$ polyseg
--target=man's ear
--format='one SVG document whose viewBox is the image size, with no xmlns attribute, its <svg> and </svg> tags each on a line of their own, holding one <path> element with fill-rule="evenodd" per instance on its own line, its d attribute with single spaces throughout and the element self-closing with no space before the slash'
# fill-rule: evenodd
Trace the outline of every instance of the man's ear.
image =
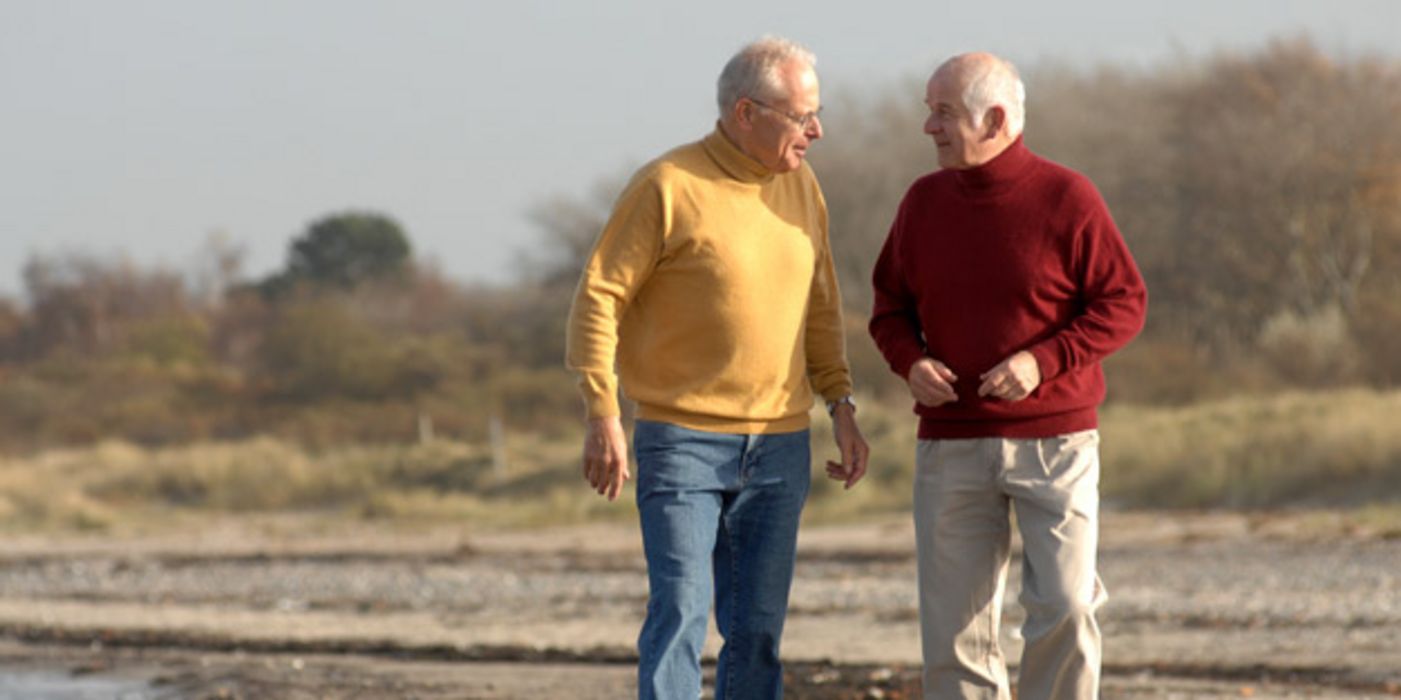
<svg viewBox="0 0 1401 700">
<path fill-rule="evenodd" d="M 983 119 L 983 128 L 982 139 L 987 140 L 996 139 L 1004 129 L 1006 125 L 1006 113 L 1004 108 L 995 104 L 987 110 Z"/>
<path fill-rule="evenodd" d="M 740 128 L 747 131 L 753 127 L 753 115 L 755 111 L 755 105 L 747 99 L 741 98 L 735 102 L 732 108 L 731 115 L 733 123 Z"/>
</svg>

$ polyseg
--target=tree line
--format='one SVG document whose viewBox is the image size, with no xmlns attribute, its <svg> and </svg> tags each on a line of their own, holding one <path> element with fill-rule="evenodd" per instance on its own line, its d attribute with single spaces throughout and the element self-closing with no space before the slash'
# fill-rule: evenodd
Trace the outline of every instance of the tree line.
<svg viewBox="0 0 1401 700">
<path fill-rule="evenodd" d="M 272 434 L 311 444 L 412 440 L 432 432 L 480 440 L 493 422 L 536 431 L 572 431 L 580 411 L 572 378 L 562 369 L 563 325 L 579 270 L 626 174 L 602 179 L 589 191 L 547 197 L 529 214 L 541 238 L 523 253 L 526 264 L 512 284 L 487 286 L 456 282 L 413 256 L 410 236 L 384 212 L 337 212 L 316 221 L 290 243 L 284 269 L 260 280 L 245 277 L 236 245 L 212 243 L 196 275 L 82 256 L 35 257 L 24 268 L 25 299 L 0 301 L 0 448 L 25 450 L 119 437 L 151 445 Z M 1238 392 L 1354 385 L 1394 386 L 1401 378 L 1401 115 L 1401 63 L 1386 58 L 1329 56 L 1306 39 L 1293 38 L 1247 53 L 1224 53 L 1155 68 L 1078 70 L 1046 64 L 1028 69 L 1027 145 L 1088 175 L 1101 190 L 1149 282 L 1150 312 L 1144 336 L 1108 364 L 1114 401 L 1184 402 Z M 830 209 L 832 240 L 847 309 L 849 351 L 858 387 L 899 400 L 903 392 L 865 335 L 871 269 L 904 188 L 935 165 L 933 146 L 923 134 L 923 77 L 837 93 L 824 112 L 825 139 L 810 153 Z"/>
<path fill-rule="evenodd" d="M 332 213 L 314 222 L 290 243 L 285 267 L 261 280 L 244 277 L 238 247 L 215 242 L 195 277 L 82 255 L 31 258 L 24 270 L 26 304 L 0 299 L 0 447 L 23 451 L 116 438 L 155 445 L 270 434 L 314 446 L 346 442 L 391 442 L 418 439 L 432 433 L 480 438 L 493 418 L 534 428 L 575 412 L 577 402 L 564 390 L 570 381 L 552 349 L 533 349 L 534 335 L 545 331 L 512 321 L 533 315 L 540 302 L 523 288 L 466 287 L 413 258 L 410 238 L 393 219 L 379 212 Z"/>
</svg>

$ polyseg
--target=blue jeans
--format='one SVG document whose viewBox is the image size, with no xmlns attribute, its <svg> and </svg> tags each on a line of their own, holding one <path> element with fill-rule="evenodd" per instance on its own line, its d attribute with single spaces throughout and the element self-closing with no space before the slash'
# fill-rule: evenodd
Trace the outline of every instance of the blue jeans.
<svg viewBox="0 0 1401 700">
<path fill-rule="evenodd" d="M 779 651 L 795 557 L 799 517 L 810 486 L 810 451 L 808 431 L 767 435 L 707 433 L 659 422 L 637 421 L 634 438 L 638 469 L 636 489 L 650 588 L 646 619 L 639 637 L 639 697 L 645 700 L 694 700 L 701 692 L 700 662 L 713 597 L 715 603 L 717 626 L 724 641 L 716 671 L 716 699 L 782 698 L 782 668 Z"/>
</svg>

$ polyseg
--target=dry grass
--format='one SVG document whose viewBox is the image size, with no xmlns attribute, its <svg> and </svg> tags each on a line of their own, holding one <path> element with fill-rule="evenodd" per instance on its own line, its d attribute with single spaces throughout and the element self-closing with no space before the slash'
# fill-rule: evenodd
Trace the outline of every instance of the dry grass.
<svg viewBox="0 0 1401 700">
<path fill-rule="evenodd" d="M 1102 415 L 1104 473 L 1103 488 L 1107 499 L 1132 507 L 1206 507 L 1251 508 L 1287 506 L 1386 506 L 1401 503 L 1401 392 L 1358 389 L 1329 392 L 1289 393 L 1271 397 L 1227 400 L 1177 408 L 1156 409 L 1128 406 L 1111 407 Z"/>
<path fill-rule="evenodd" d="M 630 516 L 628 509 L 612 508 L 584 497 L 576 474 L 574 441 L 550 443 L 523 436 L 508 443 L 506 467 L 498 471 L 488 450 L 480 446 L 445 441 L 413 446 L 349 447 L 318 452 L 273 439 L 149 450 L 121 442 L 107 442 L 91 448 L 52 450 L 33 457 L 0 459 L 0 527 L 12 530 L 122 530 L 159 528 L 211 515 L 297 512 L 344 518 L 413 522 L 459 522 L 475 526 L 524 526 Z"/>
<path fill-rule="evenodd" d="M 219 514 L 306 513 L 400 524 L 458 522 L 470 527 L 515 527 L 636 518 L 631 483 L 617 504 L 590 494 L 578 475 L 578 432 L 552 438 L 518 434 L 507 443 L 508 464 L 498 470 L 485 446 L 443 440 L 420 446 L 352 447 L 315 451 L 273 439 L 149 450 L 116 441 L 89 448 L 52 450 L 28 458 L 0 458 L 0 528 L 15 530 L 112 530 L 161 528 Z M 1103 496 L 1110 505 L 1134 508 L 1349 508 L 1367 527 L 1401 530 L 1401 392 L 1350 390 L 1236 399 L 1170 408 L 1118 405 L 1103 412 Z M 808 519 L 816 521 L 852 520 L 909 509 L 916 418 L 903 406 L 865 400 L 860 406 L 861 425 L 872 446 L 872 465 L 866 481 L 848 493 L 815 470 Z M 836 454 L 826 417 L 814 412 L 814 461 L 819 465 Z"/>
</svg>

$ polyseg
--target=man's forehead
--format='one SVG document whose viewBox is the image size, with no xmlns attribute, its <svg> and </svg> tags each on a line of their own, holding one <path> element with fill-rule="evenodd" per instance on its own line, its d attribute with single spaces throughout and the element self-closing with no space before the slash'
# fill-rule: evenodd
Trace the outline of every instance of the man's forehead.
<svg viewBox="0 0 1401 700">
<path fill-rule="evenodd" d="M 788 87 L 797 95 L 806 91 L 817 92 L 819 83 L 815 70 L 809 66 L 804 65 L 796 68 L 789 74 Z"/>
<path fill-rule="evenodd" d="M 938 89 L 956 89 L 960 87 L 964 81 L 964 75 L 962 71 L 955 70 L 947 66 L 940 69 L 933 74 L 930 79 L 928 85 L 931 90 Z"/>
<path fill-rule="evenodd" d="M 962 100 L 962 85 L 956 76 L 948 75 L 945 71 L 935 72 L 927 84 L 926 101 L 931 104 L 937 103 L 949 106 L 958 106 Z"/>
<path fill-rule="evenodd" d="M 790 74 L 783 79 L 784 94 L 779 98 L 789 102 L 796 106 L 803 106 L 803 103 L 813 103 L 807 106 L 815 107 L 819 100 L 819 85 L 815 71 L 808 67 L 800 72 Z"/>
</svg>

